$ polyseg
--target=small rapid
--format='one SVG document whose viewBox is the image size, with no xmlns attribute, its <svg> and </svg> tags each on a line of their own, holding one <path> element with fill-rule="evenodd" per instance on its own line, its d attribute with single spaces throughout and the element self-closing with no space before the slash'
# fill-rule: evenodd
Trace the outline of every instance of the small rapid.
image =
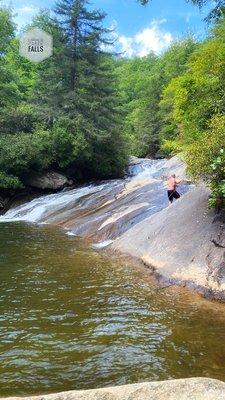
<svg viewBox="0 0 225 400">
<path fill-rule="evenodd" d="M 7 211 L 4 215 L 0 217 L 0 221 L 4 222 L 15 221 L 38 222 L 42 221 L 47 213 L 53 211 L 59 211 L 72 202 L 70 201 L 75 201 L 87 195 L 91 195 L 105 188 L 106 185 L 100 185 L 97 187 L 92 186 L 94 185 L 90 185 L 83 188 L 76 189 L 66 192 L 61 192 L 40 197 L 36 198 L 29 202 L 16 207 Z"/>
<path fill-rule="evenodd" d="M 58 225 L 66 229 L 69 235 L 85 237 L 90 238 L 100 249 L 102 243 L 109 243 L 126 231 L 135 224 L 166 207 L 168 203 L 165 187 L 162 177 L 166 160 L 159 160 L 141 159 L 135 164 L 129 166 L 127 176 L 123 179 L 100 182 L 99 184 L 92 184 L 74 189 L 43 196 L 36 198 L 29 202 L 9 210 L 4 215 L 0 217 L 0 222 L 21 221 Z M 188 189 L 185 186 L 182 189 L 183 192 Z"/>
</svg>

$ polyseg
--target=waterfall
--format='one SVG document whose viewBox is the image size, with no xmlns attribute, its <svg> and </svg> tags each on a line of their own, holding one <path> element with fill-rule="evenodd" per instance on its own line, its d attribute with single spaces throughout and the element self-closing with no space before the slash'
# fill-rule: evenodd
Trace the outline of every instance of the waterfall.
<svg viewBox="0 0 225 400">
<path fill-rule="evenodd" d="M 75 189 L 63 191 L 49 195 L 45 195 L 34 199 L 26 203 L 11 209 L 0 217 L 0 222 L 21 221 L 36 223 L 44 223 L 60 225 L 67 230 L 70 235 L 81 236 L 91 238 L 97 245 L 103 241 L 107 243 L 114 239 L 140 221 L 167 206 L 168 201 L 166 196 L 166 192 L 163 181 L 161 177 L 165 160 L 157 160 L 141 159 L 138 164 L 133 165 L 129 167 L 127 176 L 123 179 L 107 181 L 80 187 Z"/>
</svg>

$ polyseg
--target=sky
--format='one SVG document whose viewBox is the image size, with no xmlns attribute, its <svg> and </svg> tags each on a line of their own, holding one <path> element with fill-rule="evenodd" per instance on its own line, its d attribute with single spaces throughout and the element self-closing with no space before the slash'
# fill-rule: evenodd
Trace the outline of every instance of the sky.
<svg viewBox="0 0 225 400">
<path fill-rule="evenodd" d="M 104 10 L 107 14 L 105 24 L 107 27 L 114 28 L 114 35 L 117 39 L 116 44 L 116 51 L 122 52 L 123 55 L 127 57 L 139 56 L 143 57 L 152 51 L 157 54 L 161 53 L 175 40 L 184 36 L 188 33 L 194 34 L 197 38 L 201 39 L 206 34 L 207 24 L 203 21 L 209 10 L 209 6 L 200 11 L 198 8 L 185 0 L 152 0 L 148 5 L 143 7 L 134 0 L 91 0 L 91 7 Z M 35 14 L 41 9 L 46 8 L 50 8 L 54 6 L 54 0 L 6 0 L 1 2 L 14 8 L 15 18 L 19 32 L 23 26 L 30 22 Z"/>
</svg>

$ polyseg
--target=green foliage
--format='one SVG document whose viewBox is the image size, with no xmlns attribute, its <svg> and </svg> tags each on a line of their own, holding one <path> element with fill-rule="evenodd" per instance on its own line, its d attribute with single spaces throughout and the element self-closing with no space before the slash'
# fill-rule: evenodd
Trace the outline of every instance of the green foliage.
<svg viewBox="0 0 225 400">
<path fill-rule="evenodd" d="M 164 139 L 161 145 L 161 151 L 162 155 L 166 157 L 173 156 L 179 153 L 184 149 L 179 141 L 174 139 L 175 140 L 169 139 Z"/>
<path fill-rule="evenodd" d="M 163 138 L 166 140 L 165 127 L 168 127 L 168 119 L 177 128 L 172 132 L 171 139 L 179 142 L 184 149 L 188 148 L 187 162 L 189 170 L 194 177 L 206 179 L 209 183 L 212 190 L 212 197 L 210 202 L 211 206 L 220 203 L 224 204 L 223 196 L 224 184 L 224 177 L 223 160 L 217 164 L 215 160 L 220 160 L 219 154 L 224 148 L 225 138 L 224 134 L 225 130 L 224 120 L 225 108 L 225 24 L 225 18 L 221 18 L 216 24 L 212 31 L 211 36 L 198 46 L 189 58 L 186 70 L 187 71 L 171 80 L 168 85 L 164 88 L 161 103 L 161 107 L 164 112 L 166 111 L 168 116 L 164 130 Z M 212 167 L 217 165 L 217 170 Z"/>
<path fill-rule="evenodd" d="M 220 30 L 204 43 L 198 47 L 189 60 L 187 73 L 171 81 L 164 92 L 162 104 L 172 107 L 172 117 L 177 124 L 182 124 L 182 128 L 185 133 L 183 137 L 186 143 L 190 143 L 194 139 L 196 140 L 201 133 L 205 131 L 212 116 L 212 115 L 225 112 L 225 103 L 223 93 L 225 89 L 225 51 L 224 32 Z"/>
<path fill-rule="evenodd" d="M 225 20 L 222 10 L 225 1 L 217 1 L 216 8 L 213 13 L 217 21 L 209 37 L 201 43 L 195 43 L 191 37 L 173 44 L 162 56 L 155 58 L 155 63 L 150 65 L 150 61 L 130 60 L 119 64 L 118 75 L 120 83 L 119 87 L 124 103 L 123 110 L 126 116 L 125 123 L 125 133 L 132 144 L 131 148 L 136 155 L 161 155 L 168 156 L 173 155 L 181 151 L 185 151 L 189 171 L 195 179 L 204 179 L 210 184 L 212 195 L 211 194 L 210 205 L 224 207 L 225 177 L 224 165 L 225 125 L 224 121 L 225 109 Z M 203 6 L 208 1 L 193 1 L 193 3 Z M 144 72 L 140 67 L 144 67 Z"/>
<path fill-rule="evenodd" d="M 153 54 L 143 58 L 135 58 L 130 60 L 118 61 L 116 70 L 119 82 L 118 87 L 121 99 L 121 109 L 125 116 L 124 135 L 130 143 L 130 152 L 138 156 L 144 156 L 148 155 L 153 156 L 162 154 L 160 148 L 162 143 L 166 139 L 170 140 L 175 138 L 178 132 L 177 126 L 171 115 L 172 105 L 160 102 L 164 88 L 172 79 L 184 73 L 187 69 L 187 62 L 196 47 L 194 40 L 190 36 L 178 42 L 174 43 L 163 55 L 157 57 Z M 163 148 L 163 154 L 165 153 Z"/>
<path fill-rule="evenodd" d="M 47 11 L 35 17 L 31 26 L 37 26 L 52 34 L 54 41 L 54 52 L 53 56 L 37 65 L 28 61 L 19 55 L 19 42 L 14 36 L 15 27 L 12 23 L 12 15 L 10 10 L 0 9 L 0 22 L 4 29 L 4 47 L 0 59 L 0 169 L 3 175 L 0 183 L 0 187 L 18 187 L 17 182 L 23 182 L 33 170 L 41 171 L 52 167 L 66 172 L 78 179 L 85 179 L 117 177 L 122 174 L 128 157 L 122 132 L 118 98 L 113 70 L 114 64 L 111 55 L 103 51 L 102 46 L 110 43 L 107 37 L 109 31 L 102 26 L 105 15 L 99 11 L 87 10 L 88 0 L 62 0 L 57 3 L 53 19 Z"/>
<path fill-rule="evenodd" d="M 39 128 L 31 135 L 26 133 L 2 135 L 0 137 L 0 170 L 5 172 L 10 175 L 17 176 L 21 179 L 32 170 L 40 170 L 45 169 L 52 163 L 51 144 L 51 136 L 49 131 Z"/>
<path fill-rule="evenodd" d="M 0 52 L 1 58 L 3 54 L 4 55 L 7 50 L 7 48 L 9 45 L 15 34 L 15 25 L 13 22 L 12 13 L 11 9 L 3 6 L 3 8 L 1 5 L 0 10 Z"/>
<path fill-rule="evenodd" d="M 189 173 L 196 179 L 203 179 L 208 182 L 212 190 L 212 194 L 210 202 L 211 206 L 215 206 L 219 204 L 225 207 L 225 116 L 218 115 L 212 118 L 209 128 L 200 138 L 198 141 L 194 142 L 187 148 L 186 157 Z"/>
<path fill-rule="evenodd" d="M 136 58 L 129 60 L 119 61 L 116 67 L 116 72 L 118 79 L 118 89 L 120 96 L 121 107 L 120 108 L 122 113 L 125 117 L 124 131 L 124 135 L 130 145 L 130 153 L 140 156 L 143 156 L 149 153 L 153 155 L 157 152 L 158 148 L 157 137 L 157 123 L 158 99 L 160 95 L 160 87 L 156 73 L 157 57 L 152 54 L 144 58 Z"/>
<path fill-rule="evenodd" d="M 0 186 L 2 189 L 6 189 L 10 188 L 15 189 L 19 189 L 23 188 L 23 184 L 22 183 L 19 179 L 18 177 L 13 177 L 15 176 L 8 175 L 4 172 L 0 171 Z"/>
<path fill-rule="evenodd" d="M 35 19 L 35 25 L 46 29 L 54 36 L 54 55 L 43 63 L 38 72 L 37 83 L 34 88 L 35 92 L 34 100 L 43 119 L 52 131 L 53 142 L 53 152 L 57 152 L 56 165 L 62 168 L 69 168 L 71 174 L 85 179 L 117 176 L 122 174 L 127 160 L 128 153 L 122 135 L 122 123 L 118 109 L 119 105 L 113 68 L 114 64 L 111 55 L 103 51 L 101 47 L 111 43 L 107 36 L 109 32 L 102 25 L 105 14 L 99 11 L 87 11 L 87 1 L 70 1 L 60 0 L 55 7 L 56 17 L 54 21 L 46 14 Z M 59 155 L 59 146 L 62 150 Z"/>
<path fill-rule="evenodd" d="M 108 35 L 108 30 L 104 28 L 105 13 L 89 8 L 88 0 L 59 0 L 52 15 L 47 11 L 36 16 L 31 25 L 44 29 L 54 37 L 54 51 L 52 56 L 36 66 L 19 55 L 19 43 L 15 35 L 15 27 L 12 21 L 12 10 L 0 7 L 0 188 L 21 188 L 27 177 L 33 170 L 41 171 L 52 168 L 63 171 L 69 175 L 82 180 L 119 177 L 123 172 L 129 154 L 140 156 L 168 156 L 185 151 L 189 171 L 195 179 L 206 179 L 212 190 L 211 205 L 224 204 L 225 82 L 225 19 L 222 15 L 223 0 L 216 2 L 217 11 L 216 22 L 210 35 L 202 42 L 198 43 L 190 36 L 173 43 L 162 55 L 150 54 L 144 58 L 117 59 L 104 50 L 111 42 Z M 201 6 L 208 1 L 201 0 L 192 2 Z M 147 4 L 145 0 L 140 0 L 141 4 Z"/>
<path fill-rule="evenodd" d="M 211 167 L 213 179 L 211 177 L 211 182 L 210 184 L 212 192 L 212 194 L 210 200 L 210 206 L 215 207 L 219 206 L 220 207 L 224 207 L 225 205 L 225 148 L 221 148 L 219 154 L 220 155 L 216 157 L 211 165 Z"/>
</svg>

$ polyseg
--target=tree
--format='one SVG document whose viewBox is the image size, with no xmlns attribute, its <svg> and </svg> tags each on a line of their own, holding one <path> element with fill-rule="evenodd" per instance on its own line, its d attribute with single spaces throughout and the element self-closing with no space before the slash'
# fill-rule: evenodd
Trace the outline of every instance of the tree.
<svg viewBox="0 0 225 400">
<path fill-rule="evenodd" d="M 155 130 L 157 130 L 157 126 L 153 123 L 156 113 L 156 107 L 159 105 L 156 99 L 157 95 L 156 87 L 155 70 L 157 58 L 154 54 L 150 54 L 148 57 L 140 58 L 136 58 L 129 60 L 117 61 L 116 70 L 118 78 L 118 90 L 120 95 L 121 109 L 124 116 L 124 135 L 130 147 L 130 154 L 134 154 L 140 156 L 144 156 L 151 153 L 153 155 L 157 150 L 155 147 Z M 152 124 L 150 127 L 150 120 L 152 117 Z"/>
<path fill-rule="evenodd" d="M 11 40 L 14 38 L 15 34 L 15 25 L 13 22 L 12 14 L 12 10 L 9 8 L 1 6 L 0 9 L 0 55 L 2 58 L 5 54 L 9 45 Z"/>
<path fill-rule="evenodd" d="M 160 56 L 156 56 L 152 53 L 148 57 L 131 59 L 132 60 L 119 61 L 117 69 L 122 108 L 125 115 L 125 135 L 131 143 L 131 153 L 142 156 L 148 155 L 153 156 L 160 155 L 160 148 L 161 142 L 177 135 L 177 127 L 170 115 L 170 107 L 165 106 L 161 107 L 161 100 L 163 91 L 172 79 L 179 76 L 185 72 L 187 68 L 187 62 L 196 45 L 192 37 L 188 37 L 171 45 L 171 46 L 165 53 Z"/>
<path fill-rule="evenodd" d="M 186 71 L 182 75 L 172 79 L 164 90 L 163 95 L 162 104 L 170 110 L 170 120 L 174 122 L 178 128 L 172 141 L 171 146 L 178 140 L 180 146 L 185 153 L 187 162 L 188 168 L 192 175 L 197 178 L 204 178 L 209 184 L 212 190 L 211 204 L 224 206 L 225 177 L 224 164 L 225 126 L 224 122 L 225 108 L 225 40 L 225 17 L 218 20 L 211 34 L 203 43 L 199 44 L 189 58 Z"/>
<path fill-rule="evenodd" d="M 0 28 L 2 35 L 0 41 L 0 74 L 1 78 L 0 83 L 0 130 L 1 134 L 8 133 L 14 133 L 22 131 L 30 131 L 32 128 L 34 112 L 31 109 L 28 104 L 28 98 L 31 94 L 32 89 L 35 79 L 35 65 L 29 62 L 19 55 L 19 42 L 17 38 L 15 38 L 15 27 L 13 20 L 12 12 L 10 9 L 2 8 L 0 10 Z"/>
<path fill-rule="evenodd" d="M 176 141 L 173 140 L 179 135 L 180 129 L 180 120 L 175 118 L 173 112 L 174 108 L 173 85 L 182 78 L 189 68 L 188 64 L 191 56 L 198 46 L 193 37 L 189 36 L 172 44 L 162 57 L 161 63 L 163 67 L 164 81 L 164 86 L 162 90 L 160 101 L 160 114 L 162 122 L 159 137 L 160 135 L 160 141 L 161 147 L 166 156 L 170 154 L 170 149 L 173 154 L 173 151 L 177 152 L 178 147 Z"/>
<path fill-rule="evenodd" d="M 12 14 L 11 10 L 7 8 L 1 7 L 0 10 L 0 74 L 1 78 L 0 85 L 0 120 L 6 111 L 4 110 L 12 105 L 15 107 L 20 97 L 18 85 L 17 78 L 13 70 L 11 70 L 10 66 L 6 58 L 7 52 L 9 48 L 11 40 L 13 39 L 15 27 L 12 20 Z"/>
<path fill-rule="evenodd" d="M 70 150 L 67 159 L 56 158 L 56 162 L 65 168 L 67 164 L 72 172 L 78 170 L 86 177 L 104 177 L 115 176 L 123 171 L 126 158 L 121 130 L 121 125 L 117 108 L 118 102 L 116 92 L 115 78 L 113 77 L 111 56 L 103 49 L 111 43 L 107 38 L 108 30 L 101 26 L 106 15 L 99 11 L 91 11 L 87 9 L 88 2 L 84 0 L 62 0 L 57 3 L 55 10 L 55 18 L 51 19 L 47 16 L 43 19 L 36 19 L 35 24 L 41 27 L 45 26 L 54 35 L 55 48 L 53 56 L 44 62 L 39 71 L 39 77 L 36 87 L 36 96 L 35 101 L 46 121 L 52 129 L 55 148 L 59 149 L 57 142 L 66 137 L 70 138 Z"/>
<path fill-rule="evenodd" d="M 179 126 L 178 135 L 180 130 L 180 137 L 184 144 L 189 144 L 198 139 L 207 128 L 212 117 L 217 114 L 225 114 L 225 101 L 224 97 L 225 85 L 225 46 L 224 42 L 225 36 L 225 18 L 216 24 L 216 28 L 214 28 L 211 37 L 197 47 L 189 59 L 186 73 L 172 80 L 165 89 L 163 95 L 162 105 L 170 108 L 171 111 L 170 118 Z"/>
<path fill-rule="evenodd" d="M 54 36 L 54 55 L 36 66 L 19 55 L 19 44 L 15 36 L 15 27 L 12 22 L 11 10 L 2 9 L 0 13 L 0 26 L 4 28 L 4 39 L 0 59 L 0 162 L 0 188 L 21 188 L 28 175 L 34 170 L 42 171 L 52 167 L 66 172 L 78 180 L 116 177 L 123 174 L 127 159 L 121 125 L 121 115 L 118 111 L 118 98 L 116 90 L 116 81 L 113 71 L 114 65 L 110 54 L 103 50 L 110 42 L 107 38 L 108 31 L 102 27 L 104 13 L 87 10 L 88 1 L 80 0 L 63 0 L 58 3 L 53 18 L 48 11 L 37 16 L 29 27 L 36 26 L 42 28 Z"/>
</svg>

